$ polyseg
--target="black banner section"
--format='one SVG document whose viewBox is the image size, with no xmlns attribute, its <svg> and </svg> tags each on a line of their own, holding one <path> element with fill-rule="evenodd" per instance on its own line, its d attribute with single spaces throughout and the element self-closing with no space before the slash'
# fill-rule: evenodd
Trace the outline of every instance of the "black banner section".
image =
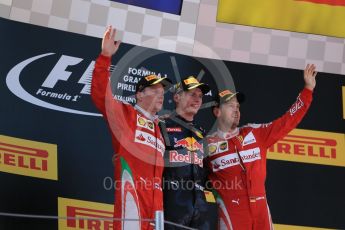
<svg viewBox="0 0 345 230">
<path fill-rule="evenodd" d="M 114 190 L 112 186 L 113 171 L 112 160 L 113 150 L 111 146 L 110 134 L 103 119 L 91 102 L 90 93 L 90 82 L 94 61 L 100 51 L 101 39 L 0 19 L 0 28 L 2 32 L 0 38 L 1 54 L 0 77 L 1 117 L 0 122 L 1 148 L 0 157 L 0 212 L 48 215 L 58 215 L 58 197 L 113 205 Z M 123 43 L 113 60 L 114 68 L 122 73 L 116 78 L 112 77 L 112 86 L 116 96 L 131 103 L 135 82 L 147 71 L 167 76 L 175 82 L 182 77 L 194 75 L 210 85 L 212 89 L 204 98 L 206 103 L 211 101 L 217 89 L 227 87 L 241 91 L 246 95 L 246 102 L 241 105 L 241 124 L 269 122 L 285 113 L 303 87 L 303 71 L 192 57 L 129 45 Z M 345 201 L 342 197 L 345 193 L 345 168 L 336 166 L 269 160 L 266 185 L 273 223 L 341 229 L 345 229 Z M 342 88 L 345 84 L 344 76 L 324 73 L 319 73 L 312 106 L 298 128 L 344 134 Z M 24 219 L 5 217 L 0 217 L 0 229 L 58 229 L 58 222 L 54 220 Z M 197 116 L 197 121 L 205 127 L 207 131 L 214 129 L 214 119 L 210 108 L 204 108 Z M 170 92 L 167 92 L 163 112 L 168 112 L 174 109 Z M 50 151 L 56 147 L 56 159 L 48 157 L 55 155 Z M 50 176 L 57 172 L 57 178 L 42 178 Z M 47 154 L 48 158 L 44 161 L 39 159 Z"/>
</svg>

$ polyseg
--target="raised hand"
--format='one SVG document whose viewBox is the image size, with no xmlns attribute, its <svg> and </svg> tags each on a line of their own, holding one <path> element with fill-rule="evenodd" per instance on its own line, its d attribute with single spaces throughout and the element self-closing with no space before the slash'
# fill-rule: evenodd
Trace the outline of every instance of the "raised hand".
<svg viewBox="0 0 345 230">
<path fill-rule="evenodd" d="M 305 88 L 312 90 L 315 88 L 316 84 L 316 79 L 317 71 L 314 70 L 316 70 L 316 66 L 313 64 L 307 64 L 307 65 L 304 71 L 304 74 Z"/>
<path fill-rule="evenodd" d="M 113 29 L 112 26 L 108 26 L 103 36 L 102 45 L 102 49 L 101 53 L 102 55 L 110 57 L 115 54 L 119 47 L 121 42 L 119 39 L 119 41 L 115 41 L 116 29 Z"/>
</svg>

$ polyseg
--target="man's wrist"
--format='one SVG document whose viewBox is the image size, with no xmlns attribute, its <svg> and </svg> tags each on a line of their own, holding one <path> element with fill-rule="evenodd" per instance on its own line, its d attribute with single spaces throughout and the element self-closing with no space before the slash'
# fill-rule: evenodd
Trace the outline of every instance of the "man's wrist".
<svg viewBox="0 0 345 230">
<path fill-rule="evenodd" d="M 314 90 L 314 86 L 307 85 L 306 84 L 304 88 L 309 89 L 307 90 L 313 91 Z"/>
<path fill-rule="evenodd" d="M 108 57 L 111 57 L 113 55 L 109 52 L 107 52 L 102 50 L 101 55 Z"/>
</svg>

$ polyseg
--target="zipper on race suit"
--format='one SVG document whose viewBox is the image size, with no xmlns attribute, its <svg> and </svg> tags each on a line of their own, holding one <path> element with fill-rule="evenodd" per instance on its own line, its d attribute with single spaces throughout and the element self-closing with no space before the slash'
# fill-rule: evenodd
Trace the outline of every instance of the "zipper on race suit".
<svg viewBox="0 0 345 230">
<path fill-rule="evenodd" d="M 240 164 L 241 167 L 243 172 L 246 173 L 246 169 L 243 162 L 240 154 L 237 148 L 236 144 L 233 146 L 235 146 L 235 150 L 239 158 Z"/>
</svg>

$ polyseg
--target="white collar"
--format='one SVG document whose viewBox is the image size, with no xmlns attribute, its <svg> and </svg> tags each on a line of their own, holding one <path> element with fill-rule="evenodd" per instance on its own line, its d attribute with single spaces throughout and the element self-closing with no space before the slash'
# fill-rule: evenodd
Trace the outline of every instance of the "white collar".
<svg viewBox="0 0 345 230">
<path fill-rule="evenodd" d="M 219 129 L 217 129 L 217 136 L 224 139 L 229 139 L 239 134 L 239 128 L 237 127 L 234 131 L 230 132 L 224 132 Z"/>
<path fill-rule="evenodd" d="M 158 120 L 158 115 L 152 115 L 148 112 L 138 105 L 136 104 L 134 107 L 135 109 L 141 113 L 146 117 L 150 119 L 151 121 L 155 121 Z"/>
</svg>

